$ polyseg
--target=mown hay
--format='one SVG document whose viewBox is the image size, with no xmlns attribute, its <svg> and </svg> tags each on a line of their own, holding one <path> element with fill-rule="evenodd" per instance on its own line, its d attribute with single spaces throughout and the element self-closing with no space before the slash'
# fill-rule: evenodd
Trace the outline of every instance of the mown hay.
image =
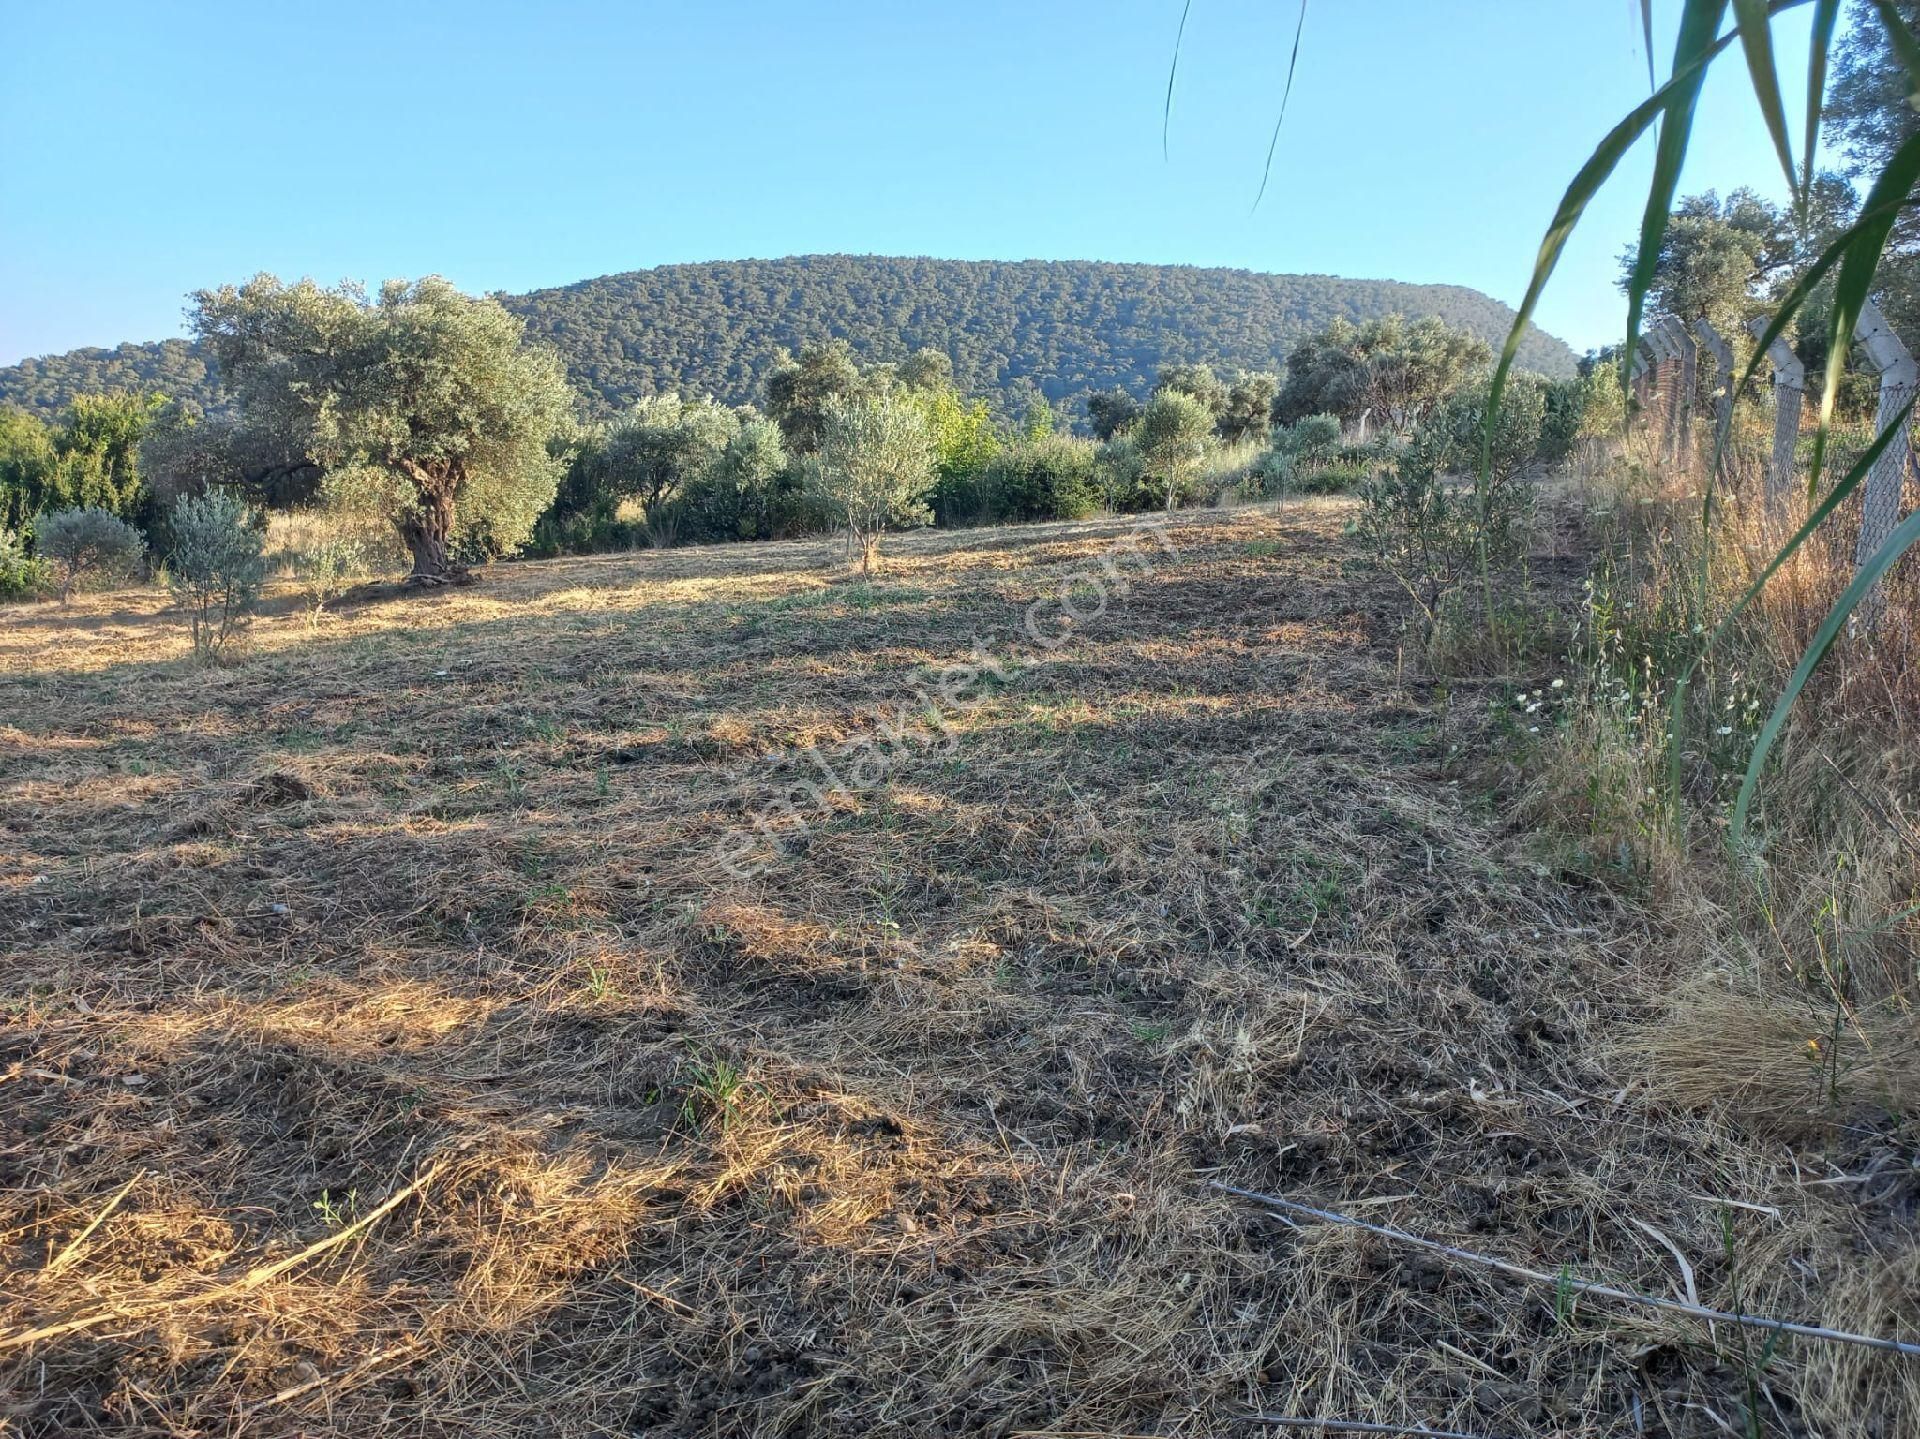
<svg viewBox="0 0 1920 1439">
<path fill-rule="evenodd" d="M 473 589 L 345 610 L 311 637 L 295 612 L 264 619 L 233 667 L 197 669 L 147 596 L 84 597 L 67 616 L 31 609 L 0 638 L 0 933 L 7 936 L 0 1084 L 0 1339 L 110 1311 L 122 1317 L 0 1351 L 8 1420 L 23 1433 L 811 1434 L 1226 1433 L 1255 1409 L 1505 1432 L 1718 1434 L 1749 1392 L 1725 1341 L 1682 1322 L 1606 1313 L 1410 1259 L 1358 1234 L 1294 1230 L 1205 1190 L 1206 1179 L 1306 1197 L 1530 1263 L 1677 1293 L 1677 1247 L 1707 1303 L 1740 1292 L 1799 1317 L 1855 1301 L 1829 1283 L 1857 1201 L 1800 1185 L 1785 1150 L 1648 1100 L 1601 1043 L 1645 1020 L 1674 967 L 1641 916 L 1534 863 L 1460 757 L 1483 750 L 1485 700 L 1457 688 L 1442 721 L 1402 662 L 1390 591 L 1355 562 L 1332 502 L 1184 518 L 1054 645 L 1023 639 L 1027 613 L 1138 532 L 1122 521 L 914 537 L 896 546 L 884 584 L 838 584 L 825 546 L 771 545 L 502 567 Z M 767 807 L 819 767 L 805 747 L 853 742 L 984 643 L 995 667 L 867 787 L 801 812 Z M 1822 1370 L 1793 1348 L 1765 1380 L 1784 1410 L 1826 1384 L 1904 1423 L 1912 1396 L 1889 1379 Z M 715 857 L 743 824 L 760 868 L 732 871 Z M 246 1274 L 350 1235 L 251 1288 Z"/>
</svg>

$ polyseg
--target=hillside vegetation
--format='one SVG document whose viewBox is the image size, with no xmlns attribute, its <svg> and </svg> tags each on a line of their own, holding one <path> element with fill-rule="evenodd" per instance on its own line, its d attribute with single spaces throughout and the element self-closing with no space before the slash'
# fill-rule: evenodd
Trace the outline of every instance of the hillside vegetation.
<svg viewBox="0 0 1920 1439">
<path fill-rule="evenodd" d="M 1465 287 L 1187 267 L 1083 262 L 981 262 L 875 256 L 822 255 L 657 267 L 500 299 L 527 321 L 529 337 L 555 346 L 589 408 L 607 412 L 649 393 L 709 394 L 726 404 L 760 402 L 780 350 L 835 337 L 847 339 L 862 360 L 901 360 L 922 347 L 948 353 L 961 389 L 990 396 L 1001 413 L 1020 414 L 1037 392 L 1077 414 L 1085 394 L 1117 385 L 1143 397 L 1164 364 L 1201 361 L 1254 369 L 1278 369 L 1293 340 L 1338 318 L 1358 322 L 1394 313 L 1441 318 L 1497 346 L 1513 321 L 1510 307 Z M 187 341 L 173 340 L 35 358 L 0 371 L 0 401 L 46 412 L 62 410 L 76 394 L 112 389 L 151 390 L 212 403 L 217 393 L 206 357 Z M 1536 329 L 1522 345 L 1521 364 L 1551 376 L 1572 375 L 1575 357 L 1564 343 Z"/>
</svg>

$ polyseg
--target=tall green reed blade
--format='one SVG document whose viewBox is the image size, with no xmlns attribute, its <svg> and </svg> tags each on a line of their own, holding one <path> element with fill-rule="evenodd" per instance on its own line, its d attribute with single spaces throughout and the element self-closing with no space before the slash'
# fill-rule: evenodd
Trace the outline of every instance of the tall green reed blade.
<svg viewBox="0 0 1920 1439">
<path fill-rule="evenodd" d="M 1790 191 L 1797 187 L 1783 101 L 1771 42 L 1770 21 L 1766 0 L 1732 0 L 1743 49 L 1756 99 L 1773 142 Z"/>
<path fill-rule="evenodd" d="M 1694 674 L 1717 643 L 1743 615 L 1768 582 L 1839 505 L 1859 486 L 1887 447 L 1902 434 L 1915 401 L 1910 400 L 1892 424 L 1879 435 L 1829 493 L 1811 511 L 1805 521 L 1779 549 L 1728 612 L 1727 616 L 1706 636 L 1699 649 L 1677 676 L 1669 708 L 1669 794 L 1676 816 L 1681 795 L 1682 776 L 1681 759 L 1685 720 L 1685 702 Z"/>
<path fill-rule="evenodd" d="M 1662 115 L 1671 99 L 1689 85 L 1696 90 L 1708 64 L 1738 37 L 1733 32 L 1714 41 L 1689 60 L 1607 134 L 1568 187 L 1540 244 L 1533 272 L 1497 362 L 1490 386 L 1481 440 L 1481 454 L 1475 483 L 1480 535 L 1477 555 L 1487 610 L 1491 613 L 1492 599 L 1484 535 L 1493 435 L 1501 398 L 1529 323 L 1572 233 L 1594 197 L 1630 149 Z M 1810 0 L 1776 0 L 1771 13 L 1791 9 Z M 1632 343 L 1622 353 L 1622 369 L 1631 363 Z"/>
<path fill-rule="evenodd" d="M 1803 171 L 1797 197 L 1803 219 L 1811 195 L 1822 108 L 1825 93 L 1829 51 L 1839 11 L 1839 0 L 1817 0 L 1811 27 L 1807 87 L 1807 101 L 1802 158 Z"/>
<path fill-rule="evenodd" d="M 1687 78 L 1673 86 L 1661 119 L 1654 164 L 1633 265 L 1627 284 L 1628 308 L 1626 352 L 1630 355 L 1637 346 L 1646 297 L 1653 283 L 1659 260 L 1659 252 L 1670 218 L 1691 134 L 1698 97 L 1705 78 L 1705 67 L 1690 68 L 1691 62 L 1710 54 L 1729 0 L 1685 0 L 1672 68 L 1676 78 L 1685 72 Z"/>
<path fill-rule="evenodd" d="M 1913 109 L 1920 110 L 1920 41 L 1901 16 L 1891 0 L 1873 0 L 1895 55 L 1908 72 L 1908 103 Z"/>
<path fill-rule="evenodd" d="M 1870 291 L 1900 207 L 1909 200 L 1920 177 L 1920 131 L 1901 143 L 1870 189 L 1862 208 L 1864 215 L 1872 217 L 1854 226 L 1857 232 L 1844 250 L 1835 284 L 1833 308 L 1828 337 L 1829 344 L 1809 478 L 1809 494 L 1817 492 L 1835 397 L 1851 348 L 1857 321 Z"/>
<path fill-rule="evenodd" d="M 1182 12 L 1170 66 L 1163 111 L 1163 162 L 1168 158 L 1171 109 L 1184 33 L 1193 0 L 1186 0 Z"/>
<path fill-rule="evenodd" d="M 1647 67 L 1650 92 L 1658 87 L 1653 49 L 1653 23 L 1652 0 L 1641 0 L 1640 7 L 1643 36 L 1643 45 Z"/>
<path fill-rule="evenodd" d="M 1920 510 L 1913 511 L 1897 525 L 1883 545 L 1859 571 L 1829 613 L 1799 661 L 1757 740 L 1732 813 L 1728 839 L 1737 847 L 1743 843 L 1747 818 L 1764 766 L 1792 708 L 1816 667 L 1865 596 L 1909 547 L 1920 537 Z"/>
<path fill-rule="evenodd" d="M 1257 210 L 1270 180 L 1273 160 L 1295 77 L 1307 10 L 1308 0 L 1301 0 L 1300 8 L 1282 100 L 1267 154 L 1261 182 L 1252 209 Z"/>
</svg>

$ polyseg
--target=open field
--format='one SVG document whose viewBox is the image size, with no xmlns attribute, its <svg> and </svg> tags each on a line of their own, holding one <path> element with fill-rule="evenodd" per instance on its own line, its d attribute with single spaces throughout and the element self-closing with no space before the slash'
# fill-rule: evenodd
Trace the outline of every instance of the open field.
<svg viewBox="0 0 1920 1439">
<path fill-rule="evenodd" d="M 1399 651 L 1394 587 L 1357 560 L 1337 501 L 1140 521 L 921 534 L 892 542 L 886 575 L 862 586 L 824 543 L 769 544 L 496 567 L 477 588 L 345 607 L 312 634 L 289 600 L 269 609 L 236 664 L 200 669 L 157 595 L 117 594 L 0 612 L 0 1417 L 20 1435 L 1253 1435 L 1252 1412 L 1401 1421 L 1487 1434 L 1725 1435 L 1753 1402 L 1774 1433 L 1899 1434 L 1898 1362 L 1788 1344 L 1760 1371 L 1762 1338 L 1532 1287 L 1335 1227 L 1293 1227 L 1208 1189 L 1209 1180 L 1325 1205 L 1539 1268 L 1872 1332 L 1897 1329 L 1917 1276 L 1887 1271 L 1865 1239 L 1913 1194 L 1806 1187 L 1785 1144 L 1655 1102 L 1661 1059 L 1632 1042 L 1674 979 L 1700 967 L 1630 905 L 1560 872 L 1513 824 L 1497 776 L 1527 738 L 1507 681 L 1436 690 Z"/>
</svg>

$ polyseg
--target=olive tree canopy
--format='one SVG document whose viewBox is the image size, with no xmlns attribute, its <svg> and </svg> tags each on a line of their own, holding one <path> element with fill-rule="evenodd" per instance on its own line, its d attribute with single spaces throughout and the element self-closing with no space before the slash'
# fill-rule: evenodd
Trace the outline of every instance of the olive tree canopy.
<svg viewBox="0 0 1920 1439">
<path fill-rule="evenodd" d="M 523 345 L 523 324 L 491 299 L 473 299 L 438 277 L 385 283 L 372 301 L 356 284 L 329 288 L 262 275 L 241 286 L 197 292 L 190 315 L 196 335 L 214 354 L 225 385 L 238 401 L 241 429 L 265 434 L 323 468 L 328 496 L 345 507 L 376 513 L 393 524 L 413 555 L 412 582 L 442 583 L 452 571 L 449 544 L 462 539 L 505 552 L 519 547 L 553 497 L 559 468 L 546 442 L 570 411 L 571 399 L 556 357 Z"/>
<path fill-rule="evenodd" d="M 1171 512 L 1206 453 L 1214 428 L 1214 418 L 1204 402 L 1182 389 L 1164 389 L 1156 393 L 1143 410 L 1132 432 L 1149 471 L 1162 485 L 1165 509 Z"/>
<path fill-rule="evenodd" d="M 1342 319 L 1298 341 L 1288 356 L 1286 380 L 1275 399 L 1272 416 L 1277 423 L 1292 423 L 1311 414 L 1332 414 L 1349 424 L 1370 413 L 1375 421 L 1398 433 L 1412 433 L 1455 388 L 1488 365 L 1492 354 L 1484 341 L 1433 316 L 1409 322 L 1399 315 L 1389 315 L 1357 327 Z"/>
<path fill-rule="evenodd" d="M 885 531 L 928 524 L 933 517 L 927 501 L 935 480 L 935 437 L 921 408 L 904 397 L 883 394 L 830 400 L 824 409 L 820 454 L 808 480 L 833 508 L 860 552 L 863 574 L 871 574 Z"/>
</svg>

